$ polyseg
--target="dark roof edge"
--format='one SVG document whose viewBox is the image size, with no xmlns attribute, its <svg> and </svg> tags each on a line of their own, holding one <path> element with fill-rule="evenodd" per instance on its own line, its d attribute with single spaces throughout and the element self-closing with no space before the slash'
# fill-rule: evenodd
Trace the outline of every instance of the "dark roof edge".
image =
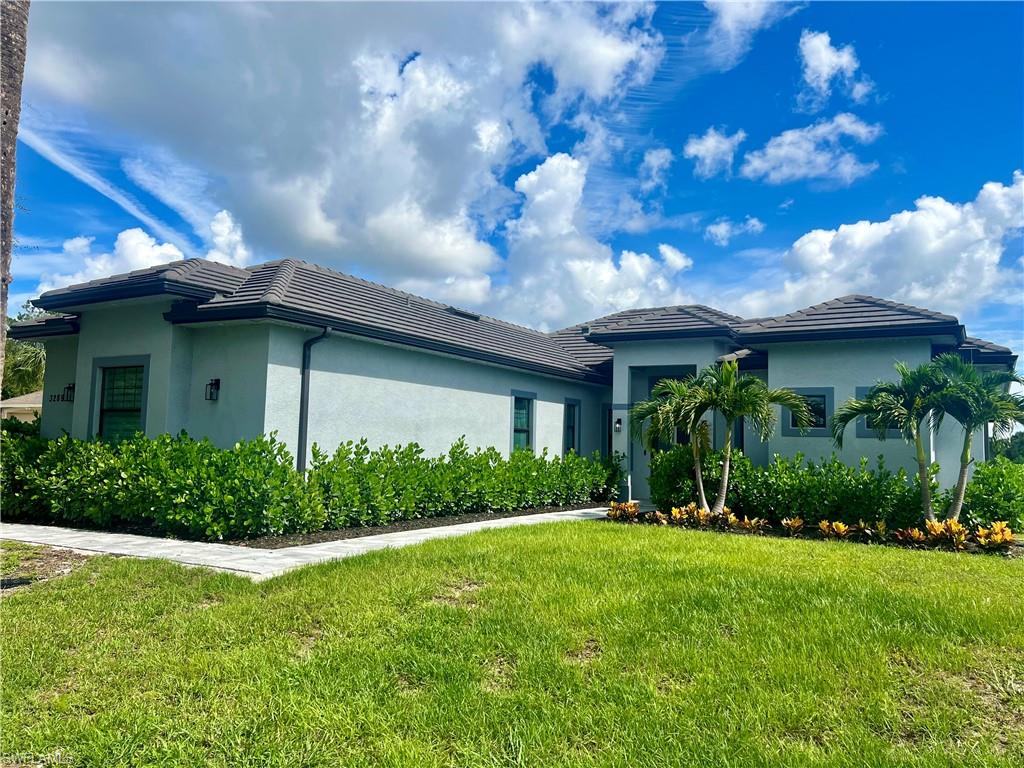
<svg viewBox="0 0 1024 768">
<path fill-rule="evenodd" d="M 59 336 L 76 335 L 79 331 L 78 317 L 68 316 L 66 317 L 53 317 L 30 320 L 12 324 L 8 330 L 9 337 L 16 340 L 32 340 Z"/>
<path fill-rule="evenodd" d="M 151 279 L 123 285 L 106 285 L 90 287 L 50 296 L 44 295 L 32 301 L 33 305 L 46 310 L 56 310 L 83 305 L 126 299 L 165 295 L 202 300 L 208 300 L 217 294 L 215 290 L 168 279 L 161 274 Z"/>
<path fill-rule="evenodd" d="M 714 338 L 723 338 L 736 339 L 735 331 L 724 327 L 719 329 L 666 330 L 662 331 L 646 331 L 636 332 L 594 331 L 582 337 L 588 341 L 600 344 L 608 342 L 656 340 Z"/>
<path fill-rule="evenodd" d="M 164 314 L 165 319 L 174 324 L 197 323 L 232 320 L 268 319 L 294 323 L 320 329 L 328 327 L 335 331 L 352 335 L 455 356 L 581 382 L 605 385 L 609 383 L 607 376 L 580 363 L 581 370 L 576 373 L 555 367 L 526 362 L 518 358 L 470 350 L 463 347 L 401 333 L 397 333 L 272 304 L 262 304 L 200 309 L 183 303 L 174 306 Z"/>
<path fill-rule="evenodd" d="M 957 339 L 957 344 L 963 343 L 965 336 L 964 327 L 958 323 L 932 323 L 927 324 L 870 328 L 846 328 L 811 331 L 752 331 L 740 330 L 736 335 L 741 344 L 840 340 L 912 337 L 951 334 Z"/>
</svg>

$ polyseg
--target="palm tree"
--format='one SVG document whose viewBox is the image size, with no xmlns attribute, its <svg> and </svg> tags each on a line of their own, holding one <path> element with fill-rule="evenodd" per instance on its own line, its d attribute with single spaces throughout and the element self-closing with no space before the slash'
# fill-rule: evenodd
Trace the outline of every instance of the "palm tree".
<svg viewBox="0 0 1024 768">
<path fill-rule="evenodd" d="M 792 411 L 794 421 L 801 429 L 811 425 L 812 415 L 806 399 L 792 390 L 784 388 L 771 388 L 761 379 L 750 374 L 741 374 L 735 360 L 702 369 L 693 383 L 689 397 L 692 407 L 719 413 L 725 421 L 722 474 L 719 489 L 711 513 L 719 516 L 723 512 L 727 495 L 734 427 L 738 419 L 747 419 L 762 440 L 770 439 L 778 417 L 774 406 L 781 406 Z"/>
<path fill-rule="evenodd" d="M 837 446 L 841 448 L 846 427 L 857 418 L 864 417 L 880 439 L 884 440 L 888 429 L 899 429 L 904 440 L 915 447 L 921 493 L 922 510 L 927 519 L 935 520 L 931 498 L 931 482 L 921 426 L 933 408 L 935 395 L 941 386 L 941 377 L 933 364 L 923 364 L 913 369 L 901 361 L 894 365 L 900 379 L 895 382 L 880 382 L 873 386 L 864 398 L 849 400 L 835 412 L 832 423 L 832 432 Z"/>
<path fill-rule="evenodd" d="M 11 279 L 11 257 L 13 233 L 16 140 L 20 117 L 22 84 L 24 72 L 29 7 L 29 0 L 3 0 L 0 4 L 0 104 L 3 110 L 0 140 L 0 383 L 2 383 L 5 351 L 8 290 Z"/>
<path fill-rule="evenodd" d="M 954 494 L 946 513 L 946 519 L 958 520 L 962 508 L 968 477 L 974 432 L 991 423 L 998 435 L 1009 433 L 1018 424 L 1024 425 L 1024 397 L 1009 393 L 1008 388 L 1011 383 L 1024 384 L 1024 378 L 1012 371 L 980 370 L 954 353 L 947 353 L 935 358 L 933 365 L 942 378 L 941 385 L 934 398 L 933 422 L 937 428 L 948 414 L 958 422 L 964 431 L 958 480 Z"/>
<path fill-rule="evenodd" d="M 645 442 L 649 450 L 654 450 L 659 443 L 673 440 L 679 429 L 689 435 L 694 465 L 695 482 L 701 509 L 708 509 L 702 477 L 702 455 L 710 451 L 710 436 L 709 425 L 703 418 L 707 410 L 693 404 L 691 389 L 695 376 L 684 379 L 661 379 L 652 390 L 650 399 L 636 403 L 630 411 L 631 432 Z"/>
</svg>

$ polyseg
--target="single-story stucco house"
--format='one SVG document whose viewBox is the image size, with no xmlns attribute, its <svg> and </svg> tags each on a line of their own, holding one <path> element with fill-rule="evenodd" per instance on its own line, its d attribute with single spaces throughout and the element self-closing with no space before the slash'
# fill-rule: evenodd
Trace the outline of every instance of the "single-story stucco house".
<svg viewBox="0 0 1024 768">
<path fill-rule="evenodd" d="M 658 378 L 683 376 L 723 359 L 737 359 L 742 369 L 808 396 L 818 424 L 801 435 L 783 414 L 775 436 L 763 443 L 747 429 L 740 429 L 736 442 L 754 462 L 766 463 L 773 454 L 824 458 L 836 450 L 827 425 L 834 408 L 879 380 L 891 378 L 896 360 L 914 366 L 952 349 L 979 365 L 1013 367 L 1017 358 L 1009 349 L 969 336 L 953 316 L 862 295 L 845 296 L 786 315 L 748 320 L 701 305 L 632 309 L 546 334 L 289 258 L 243 269 L 194 258 L 49 291 L 33 302 L 52 316 L 13 325 L 11 337 L 45 342 L 47 357 L 41 426 L 43 436 L 112 437 L 142 429 L 149 435 L 183 430 L 227 448 L 239 439 L 275 431 L 304 467 L 313 442 L 330 451 L 342 441 L 366 438 L 371 445 L 417 442 L 429 453 L 441 453 L 462 435 L 471 446 L 494 446 L 505 453 L 521 445 L 555 454 L 620 451 L 628 457 L 631 497 L 648 498 L 648 456 L 629 430 L 629 405 L 647 397 Z M 839 456 L 849 463 L 884 455 L 888 467 L 914 469 L 913 451 L 898 439 L 880 441 L 862 424 L 850 429 Z M 942 483 L 951 484 L 956 472 L 961 436 L 959 425 L 949 420 L 927 440 L 932 457 L 943 464 Z M 719 423 L 715 440 L 720 444 L 724 431 Z"/>
</svg>

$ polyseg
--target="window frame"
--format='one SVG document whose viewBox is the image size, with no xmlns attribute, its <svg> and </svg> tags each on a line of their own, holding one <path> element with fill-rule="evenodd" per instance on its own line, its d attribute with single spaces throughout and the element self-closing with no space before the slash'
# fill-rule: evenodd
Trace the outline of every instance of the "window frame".
<svg viewBox="0 0 1024 768">
<path fill-rule="evenodd" d="M 856 420 L 856 437 L 861 438 L 878 439 L 878 433 L 867 425 L 867 417 L 858 417 Z M 870 386 L 859 386 L 855 388 L 855 398 L 861 400 L 866 397 L 871 388 Z M 887 439 L 901 439 L 902 435 L 901 430 L 890 428 L 885 429 L 885 435 Z"/>
<path fill-rule="evenodd" d="M 143 433 L 147 432 L 148 392 L 150 365 L 150 355 L 135 355 L 133 356 L 105 357 L 93 358 L 92 367 L 90 402 L 89 427 L 88 433 L 91 439 L 102 439 L 99 433 L 103 393 L 103 377 L 105 369 L 131 367 L 143 367 L 140 418 L 140 428 Z"/>
<path fill-rule="evenodd" d="M 516 404 L 517 399 L 528 400 L 527 412 L 528 416 L 527 441 L 526 449 L 535 451 L 536 415 L 535 405 L 537 397 L 536 393 L 514 389 L 511 390 L 510 405 L 510 446 L 509 451 L 510 455 L 517 449 L 515 442 L 516 428 L 515 424 Z"/>
<path fill-rule="evenodd" d="M 834 387 L 789 387 L 794 392 L 805 397 L 812 396 L 824 397 L 825 403 L 825 425 L 821 427 L 810 427 L 802 432 L 798 427 L 792 426 L 791 422 L 792 412 L 787 408 L 782 407 L 781 430 L 783 436 L 798 437 L 832 437 L 830 426 L 834 416 L 835 408 Z"/>
<path fill-rule="evenodd" d="M 581 432 L 582 410 L 582 400 L 575 398 L 565 398 L 563 416 L 563 445 L 562 456 L 568 455 L 569 450 L 573 450 L 579 456 L 581 452 Z M 567 418 L 570 412 L 574 412 L 574 424 L 573 432 L 574 444 L 571 446 L 566 446 Z"/>
</svg>

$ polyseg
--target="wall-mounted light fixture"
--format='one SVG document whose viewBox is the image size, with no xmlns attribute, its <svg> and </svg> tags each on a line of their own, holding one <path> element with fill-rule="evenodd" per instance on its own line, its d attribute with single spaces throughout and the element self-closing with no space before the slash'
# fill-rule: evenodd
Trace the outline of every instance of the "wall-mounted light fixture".
<svg viewBox="0 0 1024 768">
<path fill-rule="evenodd" d="M 614 425 L 614 431 L 619 434 L 622 430 L 622 418 L 615 418 Z"/>
<path fill-rule="evenodd" d="M 205 400 L 210 401 L 217 401 L 219 397 L 220 383 L 220 378 L 212 378 L 205 387 Z"/>
</svg>

